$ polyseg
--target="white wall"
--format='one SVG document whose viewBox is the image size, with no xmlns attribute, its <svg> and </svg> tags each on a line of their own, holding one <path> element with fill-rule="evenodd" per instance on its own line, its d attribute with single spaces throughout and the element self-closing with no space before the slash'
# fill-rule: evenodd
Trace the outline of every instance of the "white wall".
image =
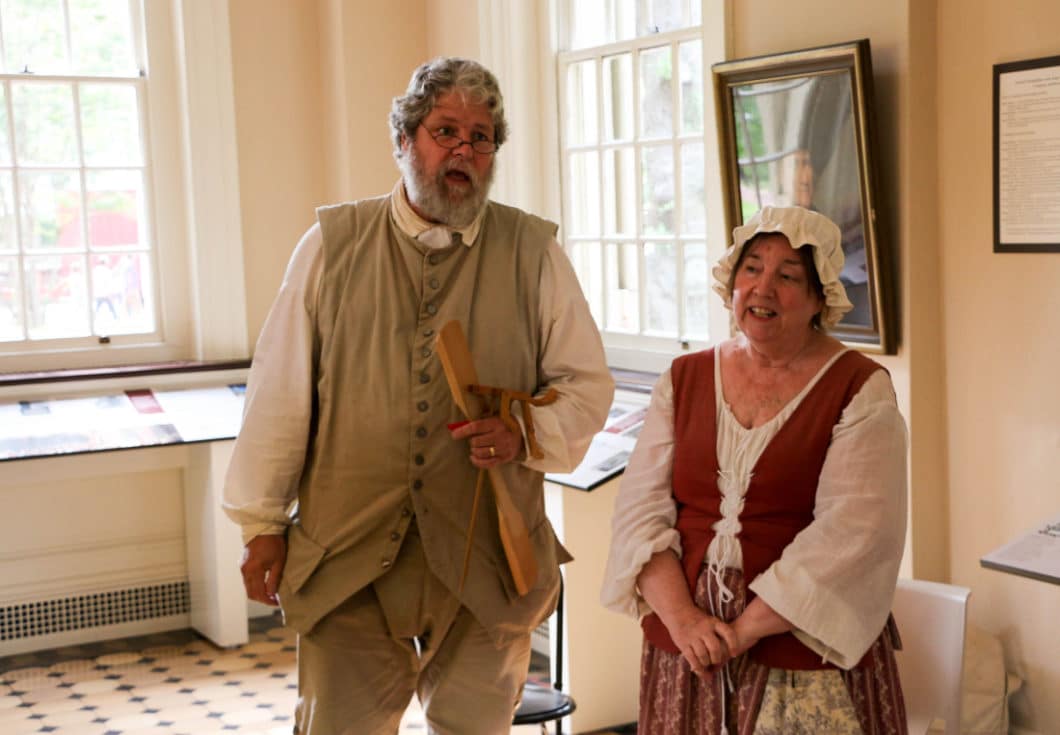
<svg viewBox="0 0 1060 735">
<path fill-rule="evenodd" d="M 1060 511 L 1060 254 L 996 254 L 992 252 L 992 65 L 1059 54 L 1060 5 L 1050 0 L 1029 0 L 1000 4 L 985 0 L 943 0 L 939 1 L 938 82 L 939 237 L 942 247 L 941 276 L 947 368 L 948 442 L 951 539 L 948 548 L 954 582 L 972 587 L 971 619 L 1002 637 L 1009 665 L 1027 679 L 1024 689 L 1013 697 L 1014 722 L 1042 733 L 1060 733 L 1060 641 L 1055 620 L 1060 606 L 1060 587 L 980 568 L 978 558 Z"/>
</svg>

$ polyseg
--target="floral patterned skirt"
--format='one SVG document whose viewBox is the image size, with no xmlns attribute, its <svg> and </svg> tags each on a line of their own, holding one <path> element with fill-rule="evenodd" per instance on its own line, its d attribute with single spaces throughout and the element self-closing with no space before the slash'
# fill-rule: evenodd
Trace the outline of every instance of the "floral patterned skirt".
<svg viewBox="0 0 1060 735">
<path fill-rule="evenodd" d="M 682 656 L 655 647 L 645 639 L 641 661 L 639 735 L 907 735 L 906 716 L 893 652 L 901 646 L 892 618 L 871 648 L 865 666 L 847 671 L 836 669 L 793 671 L 769 668 L 743 655 L 709 679 L 698 679 Z M 740 571 L 730 569 L 724 574 L 727 587 L 734 592 L 733 599 L 724 605 L 722 617 L 732 621 L 745 606 L 746 590 Z M 704 565 L 696 586 L 695 603 L 706 610 L 711 578 Z"/>
</svg>

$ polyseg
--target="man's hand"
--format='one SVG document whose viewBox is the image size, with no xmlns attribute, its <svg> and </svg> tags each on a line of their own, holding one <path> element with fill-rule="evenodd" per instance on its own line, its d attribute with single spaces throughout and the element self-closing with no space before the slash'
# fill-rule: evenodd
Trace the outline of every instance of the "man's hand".
<svg viewBox="0 0 1060 735">
<path fill-rule="evenodd" d="M 279 604 L 277 593 L 286 560 L 287 543 L 285 535 L 262 535 L 255 536 L 245 547 L 240 567 L 246 592 L 248 598 L 274 607 Z"/>
<path fill-rule="evenodd" d="M 451 436 L 455 439 L 469 439 L 471 464 L 479 468 L 490 468 L 512 461 L 520 457 L 523 451 L 523 437 L 521 432 L 512 432 L 498 417 L 494 416 L 461 424 L 451 430 Z"/>
<path fill-rule="evenodd" d="M 696 675 L 702 678 L 717 670 L 733 657 L 738 641 L 731 626 L 717 618 L 693 606 L 687 609 L 678 619 L 670 621 L 667 628 L 673 641 Z"/>
</svg>

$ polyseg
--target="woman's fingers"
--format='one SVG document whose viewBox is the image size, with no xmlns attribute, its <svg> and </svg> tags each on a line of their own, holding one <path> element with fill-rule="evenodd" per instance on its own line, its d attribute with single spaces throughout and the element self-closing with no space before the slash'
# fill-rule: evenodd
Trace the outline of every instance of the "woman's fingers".
<svg viewBox="0 0 1060 735">
<path fill-rule="evenodd" d="M 698 646 L 698 651 L 696 645 L 689 645 L 682 650 L 682 654 L 688 663 L 693 672 L 696 676 L 703 677 L 707 675 L 707 669 L 710 665 L 709 656 L 702 645 Z"/>
<path fill-rule="evenodd" d="M 682 654 L 696 675 L 702 677 L 708 676 L 716 671 L 733 657 L 732 651 L 736 650 L 737 638 L 730 626 L 706 615 L 684 638 L 683 642 L 678 644 Z"/>
<path fill-rule="evenodd" d="M 739 639 L 731 625 L 719 621 L 715 627 L 715 633 L 724 643 L 727 649 L 728 658 L 738 654 L 740 648 Z"/>
</svg>

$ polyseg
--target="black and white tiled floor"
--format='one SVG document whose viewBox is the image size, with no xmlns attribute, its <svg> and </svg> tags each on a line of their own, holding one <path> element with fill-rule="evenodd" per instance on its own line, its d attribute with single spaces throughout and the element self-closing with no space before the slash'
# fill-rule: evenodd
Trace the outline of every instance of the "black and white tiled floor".
<svg viewBox="0 0 1060 735">
<path fill-rule="evenodd" d="M 249 644 L 230 650 L 217 648 L 189 630 L 0 658 L 0 734 L 25 735 L 32 733 L 55 733 L 65 735 L 291 735 L 296 692 L 295 635 L 272 618 L 252 620 Z M 414 702 L 403 719 L 401 735 L 426 732 L 421 709 Z"/>
<path fill-rule="evenodd" d="M 0 735 L 55 733 L 59 735 L 291 735 L 296 693 L 295 640 L 293 632 L 281 626 L 278 617 L 252 619 L 249 644 L 233 649 L 220 649 L 188 630 L 76 646 L 0 658 Z M 421 708 L 414 699 L 404 716 L 399 735 L 425 735 L 427 730 Z M 513 728 L 512 735 L 529 735 L 541 732 L 536 725 Z"/>
</svg>

